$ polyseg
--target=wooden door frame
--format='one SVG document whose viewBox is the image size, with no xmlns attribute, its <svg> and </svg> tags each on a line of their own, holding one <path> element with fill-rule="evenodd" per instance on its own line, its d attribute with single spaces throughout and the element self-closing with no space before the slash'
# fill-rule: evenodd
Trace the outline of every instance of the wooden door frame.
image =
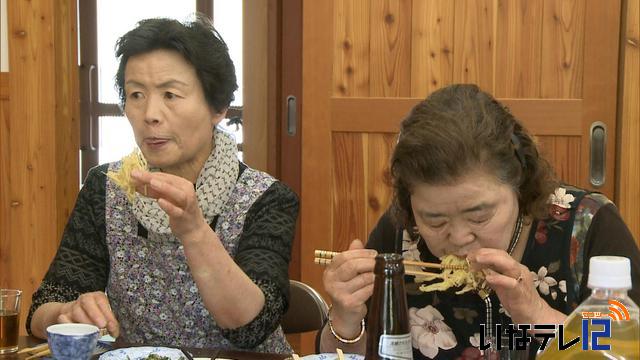
<svg viewBox="0 0 640 360">
<path fill-rule="evenodd" d="M 279 167 L 279 178 L 294 190 L 297 194 L 301 194 L 301 181 L 302 143 L 301 139 L 302 121 L 301 111 L 302 105 L 302 0 L 283 0 L 282 21 L 281 73 L 279 77 L 281 81 L 280 102 L 281 113 L 278 132 L 280 136 Z M 301 279 L 301 218 L 299 215 L 292 252 L 292 260 L 290 266 L 290 276 L 295 279 Z M 288 114 L 291 103 L 295 108 L 293 114 Z M 289 121 L 293 121 L 295 129 L 289 129 Z"/>
<path fill-rule="evenodd" d="M 244 132 L 244 160 L 249 166 L 269 173 L 290 187 L 297 194 L 301 195 L 301 141 L 302 51 L 302 0 L 244 0 L 243 4 L 244 104 L 243 120 Z M 289 267 L 289 277 L 297 280 L 301 279 L 301 218 L 299 215 L 291 252 L 291 261 Z M 311 336 L 287 335 L 288 340 L 297 352 L 313 352 L 313 341 Z M 288 110 L 287 101 L 289 97 L 295 97 L 296 131 L 293 135 L 289 133 L 287 123 Z"/>
<path fill-rule="evenodd" d="M 244 160 L 249 166 L 269 173 L 287 185 L 297 194 L 301 194 L 301 141 L 302 47 L 302 0 L 268 0 L 264 1 L 244 0 L 243 22 L 244 84 Z M 300 279 L 301 273 L 300 251 L 301 245 L 299 217 L 293 244 L 289 274 L 292 279 Z M 296 131 L 293 135 L 289 133 L 287 124 L 288 118 L 287 99 L 292 96 L 296 98 Z"/>
</svg>

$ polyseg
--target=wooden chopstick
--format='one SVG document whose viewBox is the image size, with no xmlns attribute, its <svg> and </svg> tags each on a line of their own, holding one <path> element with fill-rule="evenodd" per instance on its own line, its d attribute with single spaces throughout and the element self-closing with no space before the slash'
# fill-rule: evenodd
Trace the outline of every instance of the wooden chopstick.
<svg viewBox="0 0 640 360">
<path fill-rule="evenodd" d="M 444 265 L 440 263 L 423 262 L 419 261 L 407 260 L 403 260 L 404 265 L 410 265 L 417 266 L 423 268 L 448 269 L 455 270 L 466 269 L 466 266 L 462 265 Z M 314 252 L 315 258 L 314 262 L 317 264 L 325 265 L 331 262 L 324 263 L 323 260 L 330 260 L 336 255 L 340 253 L 331 251 L 324 250 L 315 250 Z"/>
<path fill-rule="evenodd" d="M 34 347 L 30 347 L 24 348 L 18 351 L 17 354 L 28 353 L 32 353 L 39 352 L 43 350 L 48 348 L 48 343 L 44 343 Z"/>
<path fill-rule="evenodd" d="M 405 269 L 405 274 L 407 275 L 420 276 L 431 276 L 429 275 L 439 274 L 439 272 L 420 271 L 418 270 Z M 331 263 L 333 259 L 319 258 L 315 258 L 314 261 L 316 264 L 323 265 L 327 265 Z"/>
<path fill-rule="evenodd" d="M 28 360 L 37 358 L 51 355 L 51 351 L 47 348 L 46 350 L 39 352 L 36 353 L 26 358 L 25 360 Z"/>
</svg>

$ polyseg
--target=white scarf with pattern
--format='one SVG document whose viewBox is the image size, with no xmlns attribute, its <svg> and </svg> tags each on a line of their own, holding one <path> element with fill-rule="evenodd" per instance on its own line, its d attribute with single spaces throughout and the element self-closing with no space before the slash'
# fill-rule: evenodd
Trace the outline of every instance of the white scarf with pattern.
<svg viewBox="0 0 640 360">
<path fill-rule="evenodd" d="M 220 214 L 235 186 L 239 171 L 239 161 L 237 157 L 237 145 L 233 136 L 217 128 L 214 131 L 214 149 L 205 163 L 196 181 L 196 194 L 199 206 L 208 224 L 212 222 L 215 216 Z M 138 221 L 149 231 L 164 234 L 171 233 L 168 215 L 158 205 L 157 200 L 139 195 L 134 198 L 133 211 Z"/>
</svg>

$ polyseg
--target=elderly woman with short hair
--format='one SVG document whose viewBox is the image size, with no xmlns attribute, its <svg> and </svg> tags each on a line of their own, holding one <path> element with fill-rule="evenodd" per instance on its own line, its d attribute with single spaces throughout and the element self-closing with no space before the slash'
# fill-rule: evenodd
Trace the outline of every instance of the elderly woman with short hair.
<svg viewBox="0 0 640 360">
<path fill-rule="evenodd" d="M 278 325 L 288 305 L 288 266 L 298 209 L 298 199 L 290 189 L 267 174 L 251 169 L 238 160 L 236 140 L 216 127 L 222 120 L 237 88 L 234 68 L 225 43 L 205 19 L 183 23 L 168 19 L 149 19 L 142 22 L 118 40 L 116 52 L 120 60 L 116 81 L 125 113 L 133 129 L 136 141 L 151 171 L 133 171 L 131 180 L 140 193 L 130 202 L 125 192 L 104 174 L 122 168 L 122 161 L 100 166 L 91 170 L 79 195 L 55 258 L 38 291 L 34 295 L 26 329 L 36 336 L 45 337 L 47 325 L 63 322 L 88 323 L 107 328 L 111 334 L 125 342 L 197 347 L 238 348 L 267 352 L 289 353 L 291 349 Z"/>
</svg>

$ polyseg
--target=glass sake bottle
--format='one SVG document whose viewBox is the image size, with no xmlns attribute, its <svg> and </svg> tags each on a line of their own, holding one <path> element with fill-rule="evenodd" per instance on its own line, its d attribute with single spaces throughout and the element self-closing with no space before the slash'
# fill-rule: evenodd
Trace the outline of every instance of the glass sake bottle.
<svg viewBox="0 0 640 360">
<path fill-rule="evenodd" d="M 404 278 L 404 268 L 402 256 L 397 254 L 383 254 L 376 255 L 374 271 L 375 277 L 373 293 L 369 311 L 368 329 L 365 360 L 372 360 L 406 360 L 413 359 L 410 330 L 407 306 Z"/>
</svg>

